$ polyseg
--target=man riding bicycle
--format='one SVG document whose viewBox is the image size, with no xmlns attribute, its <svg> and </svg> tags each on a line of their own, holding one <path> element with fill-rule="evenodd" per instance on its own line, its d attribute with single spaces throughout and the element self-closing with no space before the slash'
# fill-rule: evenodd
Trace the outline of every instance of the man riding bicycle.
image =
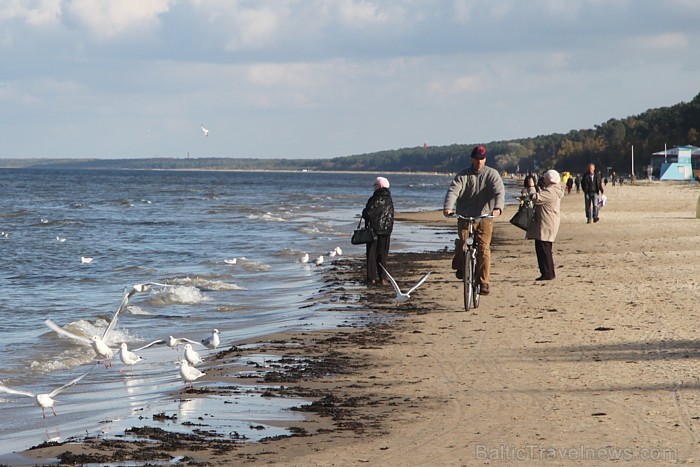
<svg viewBox="0 0 700 467">
<path fill-rule="evenodd" d="M 502 212 L 505 202 L 505 189 L 501 176 L 495 169 L 486 166 L 486 149 L 482 146 L 477 146 L 471 152 L 471 166 L 457 173 L 449 187 L 444 201 L 443 214 L 447 217 L 456 214 L 468 217 L 477 217 L 488 213 L 497 218 Z M 489 295 L 490 263 L 490 246 L 493 230 L 493 224 L 492 219 L 483 219 L 476 224 L 476 234 L 479 247 L 477 255 L 478 273 L 480 284 L 480 294 Z M 464 275 L 463 269 L 464 265 L 463 250 L 464 241 L 468 233 L 465 229 L 466 224 L 461 218 L 458 222 L 459 239 L 456 243 L 455 254 L 452 263 L 452 268 L 456 270 L 457 279 L 462 279 Z"/>
</svg>

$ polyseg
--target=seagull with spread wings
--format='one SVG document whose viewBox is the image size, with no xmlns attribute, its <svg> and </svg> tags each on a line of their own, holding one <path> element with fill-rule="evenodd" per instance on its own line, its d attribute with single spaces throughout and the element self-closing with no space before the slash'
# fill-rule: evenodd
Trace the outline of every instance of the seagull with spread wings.
<svg viewBox="0 0 700 467">
<path fill-rule="evenodd" d="M 386 269 L 381 264 L 379 265 L 387 276 L 394 289 L 396 293 L 395 299 L 397 303 L 401 303 L 406 301 L 410 299 L 410 294 L 418 288 L 429 276 L 431 272 L 426 273 L 414 286 L 405 293 L 403 293 L 394 279 Z"/>
<path fill-rule="evenodd" d="M 53 397 L 54 397 L 64 390 L 76 384 L 94 369 L 94 365 L 90 370 L 78 377 L 48 393 L 43 393 L 37 394 L 23 390 L 12 389 L 0 384 L 0 391 L 13 394 L 31 397 L 34 397 L 38 406 L 42 409 L 42 417 L 46 418 L 45 409 L 50 408 L 54 416 L 57 415 L 54 408 L 56 401 Z"/>
<path fill-rule="evenodd" d="M 119 307 L 113 316 L 107 327 L 101 336 L 95 335 L 88 339 L 83 336 L 79 336 L 68 331 L 61 327 L 50 319 L 45 320 L 45 324 L 51 329 L 59 334 L 70 338 L 84 344 L 90 345 L 93 349 L 98 358 L 102 360 L 106 368 L 112 366 L 112 359 L 115 352 L 108 346 L 107 342 L 109 335 L 116 325 L 121 311 L 126 307 L 130 295 L 128 290 L 125 290 Z"/>
</svg>

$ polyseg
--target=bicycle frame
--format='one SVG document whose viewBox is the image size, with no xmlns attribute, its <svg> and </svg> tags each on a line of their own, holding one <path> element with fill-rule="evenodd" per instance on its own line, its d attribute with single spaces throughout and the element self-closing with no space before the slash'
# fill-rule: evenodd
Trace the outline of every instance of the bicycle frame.
<svg viewBox="0 0 700 467">
<path fill-rule="evenodd" d="M 480 287 L 478 273 L 477 255 L 478 249 L 478 243 L 476 235 L 475 224 L 478 221 L 489 218 L 494 218 L 490 215 L 484 215 L 476 217 L 467 217 L 459 215 L 457 217 L 467 222 L 466 230 L 467 234 L 463 242 L 464 266 L 463 272 L 464 292 L 464 305 L 465 311 L 469 311 L 470 307 L 478 308 L 480 300 Z"/>
</svg>

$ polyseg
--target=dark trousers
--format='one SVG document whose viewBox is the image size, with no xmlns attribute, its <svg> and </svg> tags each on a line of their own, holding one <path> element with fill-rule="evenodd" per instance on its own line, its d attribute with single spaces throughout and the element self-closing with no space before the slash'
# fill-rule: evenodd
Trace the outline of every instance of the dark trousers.
<svg viewBox="0 0 700 467">
<path fill-rule="evenodd" d="M 550 279 L 555 279 L 555 272 L 552 253 L 552 248 L 553 242 L 535 240 L 535 247 L 540 273 L 543 278 Z"/>
<path fill-rule="evenodd" d="M 380 263 L 385 269 L 386 266 L 390 243 L 390 235 L 377 235 L 377 240 L 373 242 L 366 244 L 367 276 L 368 281 L 385 278 L 385 275 L 379 267 Z"/>
</svg>

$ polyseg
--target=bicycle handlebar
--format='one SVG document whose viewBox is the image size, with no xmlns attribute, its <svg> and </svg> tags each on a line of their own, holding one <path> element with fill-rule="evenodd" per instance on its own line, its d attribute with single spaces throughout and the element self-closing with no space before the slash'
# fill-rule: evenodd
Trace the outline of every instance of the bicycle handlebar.
<svg viewBox="0 0 700 467">
<path fill-rule="evenodd" d="M 451 215 L 448 217 L 452 217 L 461 219 L 469 221 L 473 221 L 492 218 L 495 218 L 495 216 L 488 214 L 483 215 L 475 217 L 469 217 L 460 215 L 455 213 Z"/>
</svg>

